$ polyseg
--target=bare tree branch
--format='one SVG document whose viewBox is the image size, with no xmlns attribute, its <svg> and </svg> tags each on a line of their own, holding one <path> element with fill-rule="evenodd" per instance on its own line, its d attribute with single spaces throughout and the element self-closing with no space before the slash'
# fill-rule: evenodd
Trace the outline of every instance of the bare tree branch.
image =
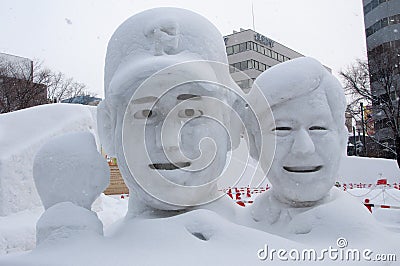
<svg viewBox="0 0 400 266">
<path fill-rule="evenodd" d="M 363 127 L 373 126 L 375 133 L 369 135 L 370 139 L 386 149 L 393 154 L 400 167 L 400 132 L 399 128 L 400 116 L 400 102 L 398 97 L 398 93 L 400 89 L 399 74 L 400 57 L 398 51 L 392 49 L 369 57 L 369 62 L 358 60 L 351 66 L 339 73 L 345 85 L 345 92 L 350 100 L 348 111 L 356 120 L 360 121 L 361 115 L 360 109 L 358 106 L 360 102 L 366 103 L 372 110 L 372 123 L 366 123 Z M 367 132 L 373 132 L 371 128 L 367 128 Z M 382 134 L 385 129 L 389 133 Z"/>
<path fill-rule="evenodd" d="M 84 95 L 95 95 L 87 90 L 86 85 L 75 81 L 71 78 L 67 78 L 62 72 L 54 72 L 47 68 L 43 67 L 43 63 L 37 60 L 33 62 L 29 60 L 17 61 L 8 61 L 4 58 L 0 58 L 0 113 L 4 113 L 30 107 L 36 105 L 48 103 L 59 102 L 66 99 Z"/>
</svg>

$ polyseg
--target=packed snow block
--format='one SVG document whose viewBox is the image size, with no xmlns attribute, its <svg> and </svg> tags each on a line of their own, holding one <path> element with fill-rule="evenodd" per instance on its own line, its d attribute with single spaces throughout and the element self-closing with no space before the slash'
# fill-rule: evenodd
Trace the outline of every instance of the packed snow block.
<svg viewBox="0 0 400 266">
<path fill-rule="evenodd" d="M 33 161 L 36 153 L 42 145 L 54 137 L 70 132 L 77 132 L 88 131 L 97 136 L 96 117 L 96 107 L 92 107 L 72 104 L 48 104 L 34 107 L 0 115 L 0 216 L 4 216 L 13 213 L 41 205 L 40 199 L 35 187 L 33 176 Z"/>
</svg>

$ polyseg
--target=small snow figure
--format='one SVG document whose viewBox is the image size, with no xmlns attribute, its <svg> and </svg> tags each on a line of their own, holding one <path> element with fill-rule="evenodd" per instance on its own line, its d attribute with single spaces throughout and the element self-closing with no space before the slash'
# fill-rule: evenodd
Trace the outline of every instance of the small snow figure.
<svg viewBox="0 0 400 266">
<path fill-rule="evenodd" d="M 90 210 L 91 206 L 96 198 L 105 190 L 109 182 L 109 169 L 106 160 L 98 153 L 95 141 L 93 135 L 88 132 L 82 132 L 80 133 L 71 133 L 54 138 L 44 145 L 38 152 L 35 158 L 33 168 L 33 175 L 37 189 L 43 204 L 46 210 L 37 222 L 36 231 L 37 244 L 41 244 L 45 240 L 61 240 L 77 234 L 85 233 L 103 235 L 103 227 L 101 222 L 95 213 Z"/>
</svg>

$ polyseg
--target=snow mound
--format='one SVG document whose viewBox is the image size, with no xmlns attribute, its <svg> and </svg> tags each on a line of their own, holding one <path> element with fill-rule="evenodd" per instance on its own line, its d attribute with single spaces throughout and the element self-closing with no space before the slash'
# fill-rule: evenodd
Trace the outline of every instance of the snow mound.
<svg viewBox="0 0 400 266">
<path fill-rule="evenodd" d="M 35 227 L 36 223 L 40 216 L 43 212 L 43 207 L 37 207 L 32 209 L 23 211 L 5 216 L 0 216 L 0 255 L 25 251 L 31 250 L 35 248 L 35 234 L 36 232 Z"/>
<path fill-rule="evenodd" d="M 342 183 L 368 183 L 375 184 L 378 179 L 386 178 L 389 184 L 400 182 L 400 170 L 395 160 L 386 159 L 380 158 L 370 158 L 362 157 L 346 156 L 342 161 L 338 173 L 338 181 Z"/>
<path fill-rule="evenodd" d="M 0 160 L 0 216 L 3 216 L 42 205 L 35 187 L 32 172 L 34 156 L 41 146 L 53 137 L 64 134 L 68 132 L 87 131 L 94 133 L 96 136 L 96 117 L 95 113 L 96 107 L 92 107 L 80 105 L 64 104 L 50 104 L 25 109 L 18 111 L 0 115 L 0 145 L 1 149 Z"/>
<path fill-rule="evenodd" d="M 36 227 L 36 241 L 37 245 L 41 245 L 44 241 L 49 242 L 58 241 L 59 239 L 68 238 L 74 235 L 82 234 L 82 232 L 90 232 L 99 235 L 103 235 L 103 225 L 95 213 L 84 208 L 77 206 L 70 202 L 62 202 L 52 206 L 44 212 L 38 221 Z"/>
<path fill-rule="evenodd" d="M 81 234 L 57 241 L 45 242 L 32 252 L 16 256 L 0 256 L 0 265 L 56 265 L 60 266 L 67 265 L 124 265 L 128 262 L 135 265 L 263 265 L 265 262 L 259 260 L 256 252 L 267 244 L 271 247 L 282 248 L 304 248 L 302 245 L 286 239 L 229 222 L 214 212 L 206 210 L 196 210 L 169 218 L 151 219 L 134 219 L 128 220 L 121 224 L 120 229 L 111 237 L 102 237 L 92 234 Z M 275 260 L 274 265 L 279 264 L 280 260 Z"/>
</svg>

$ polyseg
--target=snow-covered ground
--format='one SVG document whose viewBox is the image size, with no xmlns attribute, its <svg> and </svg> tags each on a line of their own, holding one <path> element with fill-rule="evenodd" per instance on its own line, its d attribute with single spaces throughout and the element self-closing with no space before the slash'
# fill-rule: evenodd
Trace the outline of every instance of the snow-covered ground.
<svg viewBox="0 0 400 266">
<path fill-rule="evenodd" d="M 0 216 L 0 254 L 3 254 L 30 250 L 35 247 L 36 228 L 36 223 L 44 211 L 44 207 L 33 207 L 35 208 L 29 209 L 6 216 Z M 92 210 L 96 212 L 98 216 L 103 223 L 105 232 L 107 233 L 108 228 L 114 223 L 126 214 L 128 203 L 128 199 L 127 195 L 123 195 L 107 196 L 103 194 L 92 204 Z"/>
</svg>

